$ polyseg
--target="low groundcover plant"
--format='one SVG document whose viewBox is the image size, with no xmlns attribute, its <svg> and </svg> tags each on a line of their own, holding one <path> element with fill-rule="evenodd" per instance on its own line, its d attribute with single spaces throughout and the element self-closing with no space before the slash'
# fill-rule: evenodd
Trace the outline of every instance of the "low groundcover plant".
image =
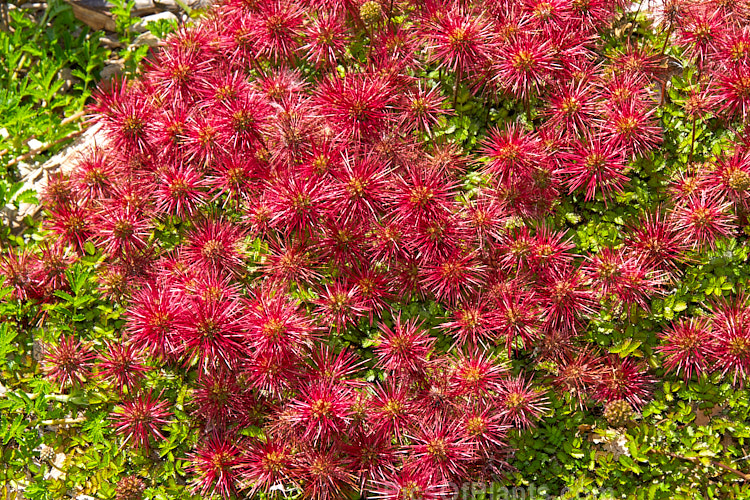
<svg viewBox="0 0 750 500">
<path fill-rule="evenodd" d="M 42 196 L 46 213 L 39 247 L 4 251 L 1 267 L 11 299 L 49 306 L 72 295 L 72 268 L 91 261 L 99 301 L 123 309 L 124 324 L 112 329 L 76 329 L 48 338 L 42 369 L 63 392 L 98 387 L 112 402 L 105 417 L 128 455 L 149 457 L 170 434 L 174 420 L 191 421 L 190 451 L 184 453 L 189 490 L 201 496 L 263 495 L 285 490 L 312 499 L 366 498 L 405 499 L 450 497 L 448 485 L 506 477 L 518 469 L 510 441 L 555 413 L 562 403 L 578 412 L 598 412 L 622 424 L 650 403 L 660 380 L 714 380 L 743 388 L 750 368 L 750 307 L 745 294 L 718 292 L 675 320 L 663 305 L 684 286 L 691 268 L 746 242 L 750 165 L 744 122 L 750 109 L 750 39 L 744 2 L 671 0 L 647 15 L 623 0 L 436 1 L 224 0 L 198 21 L 171 34 L 135 79 L 103 83 L 90 110 L 92 123 L 102 127 L 98 142 L 68 174 L 54 175 Z M 601 333 L 606 324 L 611 336 L 641 327 L 650 333 L 636 344 L 612 344 Z M 118 498 L 139 498 L 146 480 L 128 475 L 118 487 Z M 598 234 L 603 213 L 620 219 L 613 234 Z M 187 393 L 159 381 L 166 372 L 190 387 Z"/>
</svg>

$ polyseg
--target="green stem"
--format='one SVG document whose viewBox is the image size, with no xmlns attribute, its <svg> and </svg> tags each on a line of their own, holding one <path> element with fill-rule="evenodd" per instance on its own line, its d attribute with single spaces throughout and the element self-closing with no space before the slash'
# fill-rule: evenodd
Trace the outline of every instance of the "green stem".
<svg viewBox="0 0 750 500">
<path fill-rule="evenodd" d="M 696 129 L 696 125 L 697 117 L 693 115 L 692 119 L 692 123 L 691 140 L 690 146 L 689 161 L 692 162 L 693 160 L 694 148 Z M 697 92 L 700 93 L 701 89 L 702 70 L 699 66 L 697 77 Z"/>
<path fill-rule="evenodd" d="M 529 124 L 529 125 L 533 127 L 532 114 L 531 116 L 530 100 L 527 95 L 523 100 L 523 102 L 525 110 L 526 117 Z"/>
<path fill-rule="evenodd" d="M 193 10 L 190 6 L 187 5 L 184 1 L 180 0 L 175 0 L 176 3 L 186 12 L 188 16 L 192 18 Z"/>
<path fill-rule="evenodd" d="M 60 425 L 72 425 L 82 423 L 86 421 L 86 417 L 78 417 L 76 418 L 64 418 L 56 419 L 38 420 L 32 421 L 29 425 L 29 427 L 43 426 Z"/>
<path fill-rule="evenodd" d="M 21 57 L 16 67 L 11 76 L 11 81 L 16 81 L 18 76 L 19 71 L 21 71 L 26 61 L 26 54 L 24 53 Z"/>
<path fill-rule="evenodd" d="M 692 119 L 692 123 L 691 140 L 690 146 L 689 161 L 692 162 L 693 160 L 694 148 L 696 129 L 696 118 L 695 115 Z"/>
<path fill-rule="evenodd" d="M 459 87 L 461 82 L 463 69 L 460 65 L 457 70 L 455 83 L 453 95 L 453 108 L 455 109 L 457 105 L 457 96 Z"/>
<path fill-rule="evenodd" d="M 70 401 L 71 395 L 55 394 L 46 394 L 46 395 L 38 393 L 23 393 L 29 400 L 33 401 L 37 399 L 41 396 L 47 401 L 54 401 L 66 403 Z"/>
<path fill-rule="evenodd" d="M 746 481 L 750 481 L 750 474 L 745 473 L 723 463 L 709 458 L 709 461 L 712 465 L 743 479 Z M 684 460 L 700 466 L 703 464 L 699 458 L 682 456 L 668 451 L 664 451 L 653 449 L 648 452 L 653 453 L 661 454 L 675 459 Z"/>
</svg>

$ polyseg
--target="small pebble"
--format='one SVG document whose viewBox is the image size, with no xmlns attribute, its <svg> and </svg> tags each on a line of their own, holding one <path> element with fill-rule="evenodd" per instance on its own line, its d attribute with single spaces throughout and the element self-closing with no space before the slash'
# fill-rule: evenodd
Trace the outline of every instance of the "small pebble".
<svg viewBox="0 0 750 500">
<path fill-rule="evenodd" d="M 163 20 L 178 22 L 178 19 L 176 15 L 170 12 L 162 12 L 144 17 L 142 19 L 131 27 L 131 30 L 140 33 L 147 31 L 146 25 L 153 22 L 157 22 Z"/>
<path fill-rule="evenodd" d="M 99 41 L 104 47 L 112 49 L 117 48 L 122 48 L 123 44 L 117 39 L 113 37 L 107 36 L 100 36 Z"/>
<path fill-rule="evenodd" d="M 37 164 L 31 164 L 21 161 L 17 164 L 17 168 L 22 179 L 28 179 L 31 175 L 37 168 Z M 29 189 L 34 189 L 34 185 L 30 185 L 23 188 L 24 190 L 28 188 Z M 26 182 L 27 185 L 31 183 Z"/>
<path fill-rule="evenodd" d="M 179 11 L 180 9 L 179 5 L 177 4 L 175 0 L 155 0 L 156 5 L 160 8 L 175 12 Z"/>
<path fill-rule="evenodd" d="M 48 4 L 44 3 L 24 3 L 19 6 L 20 9 L 37 10 L 42 10 L 46 8 Z"/>
<path fill-rule="evenodd" d="M 156 10 L 154 0 L 135 0 L 134 7 L 133 9 L 135 13 L 139 13 Z"/>
<path fill-rule="evenodd" d="M 124 67 L 124 63 L 119 61 L 109 64 L 102 69 L 100 73 L 100 77 L 104 80 L 110 79 L 114 76 L 119 75 L 123 71 Z"/>
<path fill-rule="evenodd" d="M 146 45 L 152 47 L 158 46 L 159 42 L 159 38 L 150 32 L 145 32 L 136 37 L 132 44 L 137 47 Z"/>
<path fill-rule="evenodd" d="M 60 89 L 61 92 L 65 92 L 69 90 L 72 86 L 75 79 L 73 78 L 71 69 L 67 67 L 64 67 L 59 70 L 58 75 L 58 79 L 64 82 Z"/>
</svg>

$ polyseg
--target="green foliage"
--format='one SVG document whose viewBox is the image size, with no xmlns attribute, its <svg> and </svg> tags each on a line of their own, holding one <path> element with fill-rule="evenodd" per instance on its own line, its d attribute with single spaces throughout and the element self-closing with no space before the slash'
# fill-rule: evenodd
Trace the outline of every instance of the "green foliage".
<svg viewBox="0 0 750 500">
<path fill-rule="evenodd" d="M 39 203 L 36 194 L 33 190 L 23 188 L 26 185 L 21 181 L 12 183 L 6 178 L 0 177 L 0 208 L 12 212 L 18 211 L 21 204 L 34 204 Z M 0 228 L 0 242 L 8 242 L 20 245 L 24 244 L 23 235 L 14 234 L 9 225 L 5 224 Z M 29 216 L 24 222 L 32 231 L 35 223 Z"/>
<path fill-rule="evenodd" d="M 135 0 L 114 0 L 111 12 L 115 20 L 116 31 L 120 36 L 123 42 L 128 43 L 132 39 L 134 32 L 130 29 L 138 22 L 138 18 L 133 15 L 132 12 L 135 6 Z"/>
<path fill-rule="evenodd" d="M 164 466 L 161 455 L 133 457 L 114 439 L 107 418 L 120 398 L 109 388 L 94 385 L 62 395 L 44 378 L 41 359 L 45 345 L 63 334 L 73 333 L 97 345 L 118 339 L 122 328 L 122 307 L 102 298 L 94 275 L 101 256 L 87 255 L 67 271 L 70 293 L 57 291 L 57 302 L 42 305 L 8 300 L 10 288 L 0 287 L 0 487 L 22 488 L 26 499 L 58 499 L 72 491 L 78 494 L 95 494 L 99 498 L 114 498 L 117 480 L 123 472 L 136 469 L 145 477 L 156 474 L 162 479 L 149 485 L 153 498 L 185 498 L 182 464 L 171 460 Z M 6 166 L 12 159 L 29 153 L 29 140 L 37 139 L 44 145 L 53 144 L 34 160 L 42 159 L 66 143 L 62 140 L 79 128 L 79 122 L 63 120 L 83 110 L 88 101 L 109 52 L 99 44 L 100 32 L 91 32 L 74 18 L 71 7 L 61 0 L 51 0 L 38 22 L 29 11 L 15 8 L 9 11 L 10 30 L 0 32 L 0 207 L 14 212 L 21 204 L 38 203 L 37 195 L 15 179 L 17 173 Z M 29 229 L 16 235 L 6 223 L 0 229 L 0 248 L 11 246 L 34 248 L 38 235 L 34 233 L 36 222 L 29 219 L 24 222 Z M 176 423 L 168 441 L 162 443 L 163 455 L 184 455 L 185 443 L 192 434 L 188 425 Z M 123 34 L 134 21 L 126 5 L 114 8 Z M 149 26 L 157 36 L 163 36 L 175 29 L 173 24 L 161 23 Z M 133 67 L 147 54 L 148 46 L 129 52 Z M 74 84 L 66 89 L 63 76 L 68 70 Z M 159 383 L 154 383 L 155 391 L 166 387 Z M 172 470 L 155 473 L 160 467 Z"/>
<path fill-rule="evenodd" d="M 57 292 L 59 301 L 32 308 L 15 301 L 0 301 L 0 317 L 5 319 L 0 325 L 0 371 L 4 396 L 0 398 L 0 442 L 4 459 L 0 461 L 0 476 L 5 482 L 25 487 L 26 498 L 43 500 L 59 498 L 68 491 L 110 499 L 116 494 L 114 486 L 123 473 L 135 473 L 150 479 L 147 498 L 191 498 L 183 489 L 185 473 L 182 459 L 197 439 L 195 429 L 187 412 L 178 412 L 179 419 L 167 427 L 166 438 L 152 454 L 134 454 L 119 441 L 108 422 L 109 415 L 121 398 L 116 389 L 94 379 L 88 381 L 85 387 L 72 389 L 68 394 L 55 393 L 53 386 L 44 379 L 39 353 L 46 343 L 55 341 L 60 335 L 73 333 L 86 342 L 101 346 L 106 341 L 118 341 L 123 324 L 122 307 L 102 298 L 94 275 L 102 257 L 96 255 L 86 255 L 66 273 L 71 293 Z M 180 374 L 164 371 L 149 381 L 149 388 L 171 399 L 185 398 L 186 385 Z M 39 459 L 43 447 L 49 447 L 57 453 L 58 461 Z M 34 327 L 38 314 L 45 316 L 44 328 Z M 6 297 L 10 289 L 1 288 L 0 296 Z M 65 474 L 48 476 L 56 470 Z"/>
<path fill-rule="evenodd" d="M 155 22 L 148 22 L 145 26 L 150 32 L 159 38 L 165 38 L 169 34 L 173 32 L 177 29 L 177 23 L 172 19 L 160 19 Z"/>
<path fill-rule="evenodd" d="M 35 139 L 41 142 L 43 149 L 37 159 L 42 160 L 64 146 L 68 138 L 80 128 L 80 120 L 65 120 L 84 110 L 106 61 L 112 54 L 99 43 L 101 32 L 93 32 L 76 20 L 69 4 L 61 0 L 50 0 L 46 9 L 37 21 L 28 10 L 16 8 L 9 10 L 10 31 L 0 30 L 0 178 L 15 177 L 15 171 L 7 167 L 15 158 L 30 153 L 29 141 Z M 128 45 L 136 33 L 130 29 L 140 20 L 132 15 L 133 1 L 115 0 L 111 11 L 115 18 L 118 35 L 126 45 L 118 54 L 124 61 L 126 73 L 135 73 L 141 60 L 148 56 L 151 47 L 145 46 L 133 47 Z M 163 38 L 177 28 L 174 22 L 163 20 L 146 26 L 156 37 Z M 36 158 L 32 153 L 28 161 Z"/>
<path fill-rule="evenodd" d="M 35 138 L 45 144 L 53 144 L 77 130 L 79 125 L 74 121 L 63 123 L 64 119 L 82 110 L 92 90 L 109 52 L 99 45 L 99 33 L 92 33 L 75 20 L 70 6 L 61 0 L 52 0 L 37 22 L 27 11 L 15 8 L 9 11 L 10 31 L 0 31 L 0 128 L 7 132 L 0 135 L 0 177 L 4 176 L 10 160 L 29 151 L 28 141 Z M 73 78 L 72 88 L 66 89 L 66 73 Z M 57 143 L 47 153 L 54 153 Z"/>
</svg>

